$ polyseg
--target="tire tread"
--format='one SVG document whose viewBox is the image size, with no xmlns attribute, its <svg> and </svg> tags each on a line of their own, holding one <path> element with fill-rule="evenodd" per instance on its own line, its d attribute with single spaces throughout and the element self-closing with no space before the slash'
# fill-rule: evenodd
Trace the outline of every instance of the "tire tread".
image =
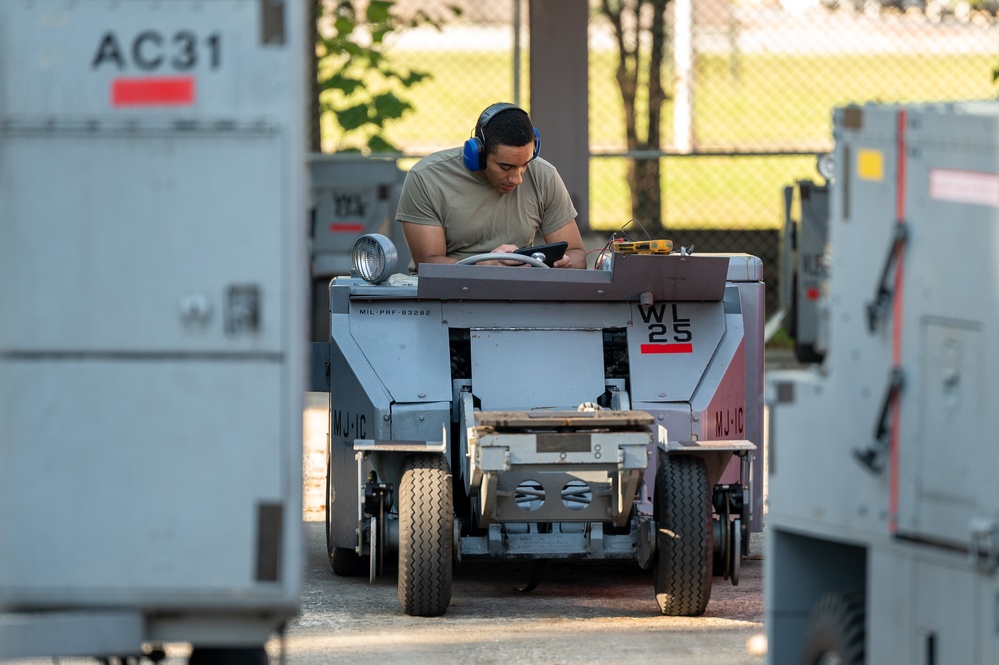
<svg viewBox="0 0 999 665">
<path fill-rule="evenodd" d="M 413 616 L 439 616 L 445 613 L 450 602 L 452 590 L 452 483 L 449 468 L 442 455 L 420 455 L 411 456 L 404 465 L 399 491 L 399 565 L 398 596 L 404 612 Z"/>
<path fill-rule="evenodd" d="M 662 614 L 670 616 L 698 616 L 704 613 L 710 598 L 713 567 L 712 534 L 712 508 L 705 464 L 700 458 L 688 455 L 666 457 L 657 470 L 655 490 L 655 505 L 657 530 L 657 555 L 654 570 L 654 583 L 657 601 Z"/>
</svg>

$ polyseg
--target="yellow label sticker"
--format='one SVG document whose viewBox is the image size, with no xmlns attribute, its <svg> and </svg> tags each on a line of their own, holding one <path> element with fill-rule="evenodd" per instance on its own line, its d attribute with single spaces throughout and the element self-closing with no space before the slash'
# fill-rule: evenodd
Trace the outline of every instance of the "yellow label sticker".
<svg viewBox="0 0 999 665">
<path fill-rule="evenodd" d="M 857 153 L 857 173 L 859 178 L 867 180 L 881 181 L 884 176 L 883 152 L 869 149 L 860 149 Z"/>
</svg>

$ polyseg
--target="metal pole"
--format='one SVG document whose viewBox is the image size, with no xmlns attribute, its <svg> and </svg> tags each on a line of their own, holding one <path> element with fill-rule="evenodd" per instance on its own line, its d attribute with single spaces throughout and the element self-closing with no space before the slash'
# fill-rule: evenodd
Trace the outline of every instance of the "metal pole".
<svg viewBox="0 0 999 665">
<path fill-rule="evenodd" d="M 681 153 L 690 153 L 693 147 L 693 34 L 693 15 L 692 0 L 675 0 L 674 10 L 675 14 L 674 59 L 676 77 L 674 95 L 674 148 Z"/>
<path fill-rule="evenodd" d="M 515 104 L 520 105 L 521 53 L 521 44 L 520 40 L 521 24 L 521 0 L 512 0 L 513 8 L 513 99 Z"/>
</svg>

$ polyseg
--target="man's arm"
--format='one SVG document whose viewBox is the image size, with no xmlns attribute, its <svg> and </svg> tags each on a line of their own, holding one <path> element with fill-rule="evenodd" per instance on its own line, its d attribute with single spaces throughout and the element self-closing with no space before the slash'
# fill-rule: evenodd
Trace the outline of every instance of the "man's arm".
<svg viewBox="0 0 999 665">
<path fill-rule="evenodd" d="M 567 224 L 552 233 L 543 236 L 546 243 L 565 241 L 568 245 L 564 257 L 553 264 L 554 268 L 572 268 L 583 269 L 587 268 L 586 253 L 576 221 L 572 220 Z"/>
<path fill-rule="evenodd" d="M 457 260 L 446 256 L 446 238 L 443 227 L 408 222 L 402 222 L 404 238 L 417 268 L 422 263 L 456 263 Z"/>
<path fill-rule="evenodd" d="M 406 222 L 402 222 L 404 238 L 417 267 L 422 263 L 455 264 L 457 260 L 446 255 L 446 236 L 443 228 L 435 226 Z M 503 244 L 490 251 L 508 254 L 517 250 L 517 245 Z M 517 266 L 525 264 L 515 261 L 484 261 L 477 265 L 506 265 Z"/>
</svg>

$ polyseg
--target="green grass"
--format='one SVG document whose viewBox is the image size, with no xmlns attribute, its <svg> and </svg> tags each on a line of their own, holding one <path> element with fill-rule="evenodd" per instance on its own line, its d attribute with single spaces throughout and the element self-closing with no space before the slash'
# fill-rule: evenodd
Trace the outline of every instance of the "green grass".
<svg viewBox="0 0 999 665">
<path fill-rule="evenodd" d="M 938 55 L 913 53 L 908 55 L 755 55 L 742 57 L 738 77 L 733 79 L 724 58 L 703 58 L 701 65 L 698 129 L 706 142 L 724 144 L 737 140 L 749 145 L 822 144 L 828 142 L 831 130 L 831 108 L 874 100 L 895 101 L 927 101 L 960 98 L 993 97 L 996 91 L 991 81 L 991 71 L 996 59 L 993 55 Z"/>
<path fill-rule="evenodd" d="M 831 148 L 831 118 L 833 107 L 869 101 L 924 101 L 994 97 L 997 91 L 990 77 L 997 58 L 991 54 L 949 55 L 916 53 L 892 55 L 805 55 L 763 54 L 743 55 L 734 60 L 724 56 L 704 56 L 699 59 L 696 91 L 695 130 L 699 149 L 743 151 L 821 151 Z M 668 227 L 768 228 L 781 224 L 780 187 L 797 179 L 816 177 L 813 156 L 758 157 L 666 157 L 662 161 L 664 203 L 663 222 Z M 512 59 L 509 51 L 446 52 L 408 52 L 397 55 L 402 66 L 431 72 L 433 78 L 404 93 L 417 110 L 390 126 L 387 138 L 413 155 L 460 144 L 467 138 L 478 113 L 491 102 L 512 99 Z M 590 53 L 590 145 L 593 152 L 612 152 L 624 150 L 623 110 L 613 73 L 615 54 Z M 594 230 L 614 230 L 630 219 L 630 194 L 625 179 L 626 161 L 620 158 L 595 158 L 591 160 L 590 220 Z M 667 145 L 672 142 L 672 107 L 669 102 L 664 110 L 663 136 Z M 529 98 L 525 52 L 521 99 Z"/>
<path fill-rule="evenodd" d="M 816 176 L 814 157 L 791 156 L 755 157 L 672 157 L 662 159 L 663 215 L 664 225 L 668 228 L 730 228 L 749 229 L 772 228 L 779 225 L 782 219 L 781 186 L 797 180 Z M 590 176 L 590 211 L 591 227 L 595 230 L 616 230 L 630 219 L 630 193 L 625 178 L 627 163 L 623 158 L 591 159 Z"/>
</svg>

